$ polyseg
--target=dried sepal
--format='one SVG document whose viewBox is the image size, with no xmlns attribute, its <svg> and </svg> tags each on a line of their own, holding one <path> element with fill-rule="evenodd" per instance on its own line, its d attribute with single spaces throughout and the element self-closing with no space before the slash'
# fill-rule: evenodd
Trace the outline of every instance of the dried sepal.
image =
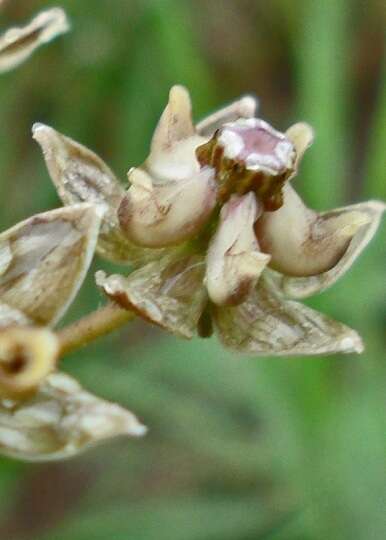
<svg viewBox="0 0 386 540">
<path fill-rule="evenodd" d="M 380 223 L 382 215 L 386 208 L 385 204 L 379 201 L 368 201 L 370 202 L 361 203 L 327 212 L 321 214 L 321 218 L 327 222 L 333 219 L 335 223 L 345 223 L 347 228 L 347 224 L 350 220 L 362 225 L 350 231 L 351 238 L 346 249 L 334 266 L 326 271 L 312 276 L 304 277 L 295 277 L 277 274 L 276 279 L 284 294 L 293 298 L 304 298 L 319 293 L 333 285 L 337 280 L 345 274 L 366 247 L 373 237 Z"/>
<path fill-rule="evenodd" d="M 185 241 L 193 237 L 207 221 L 216 204 L 216 186 L 211 168 L 205 168 L 186 178 L 160 183 L 155 183 L 152 177 L 143 170 L 139 168 L 131 171 L 129 175 L 130 187 L 120 206 L 118 213 L 121 226 L 130 240 L 138 245 L 150 247 L 162 247 L 174 245 Z"/>
<path fill-rule="evenodd" d="M 30 23 L 23 27 L 19 28 L 12 28 L 6 31 L 0 38 L 0 73 L 5 72 L 16 67 L 30 56 L 39 46 L 48 42 L 55 38 L 55 37 L 68 31 L 69 27 L 68 21 L 65 12 L 60 8 L 53 8 L 42 12 L 35 17 Z"/>
<path fill-rule="evenodd" d="M 250 95 L 246 95 L 217 111 L 216 111 L 197 123 L 196 128 L 199 135 L 206 136 L 212 136 L 214 132 L 224 124 L 228 122 L 233 122 L 241 118 L 252 118 L 256 115 L 258 103 L 256 98 Z"/>
<path fill-rule="evenodd" d="M 84 202 L 92 203 L 99 206 L 104 210 L 104 214 L 100 229 L 96 251 L 102 257 L 113 262 L 134 265 L 144 263 L 160 256 L 161 252 L 153 250 L 146 250 L 133 245 L 123 233 L 119 225 L 117 214 L 117 210 L 121 201 L 125 194 L 123 187 L 112 171 L 99 156 L 86 147 L 48 126 L 38 123 L 33 125 L 33 136 L 42 148 L 44 158 L 51 178 L 63 203 L 69 205 Z"/>
<path fill-rule="evenodd" d="M 205 281 L 210 299 L 218 305 L 233 305 L 242 303 L 255 286 L 262 272 L 270 260 L 270 256 L 260 252 L 254 229 L 254 224 L 262 211 L 253 193 L 251 192 L 241 197 L 233 195 L 229 201 L 223 207 L 220 214 L 220 220 L 217 230 L 210 243 L 207 255 L 207 267 Z"/>
<path fill-rule="evenodd" d="M 29 392 L 39 385 L 44 378 L 54 369 L 58 353 L 58 340 L 55 334 L 48 329 L 44 328 L 37 328 L 16 326 L 14 327 L 9 327 L 0 331 L 0 397 L 17 397 Z"/>
<path fill-rule="evenodd" d="M 274 287 L 273 283 L 265 277 L 260 279 L 256 289 L 247 299 L 244 303 L 234 307 L 219 307 L 213 306 L 213 316 L 220 339 L 224 345 L 239 352 L 257 355 L 277 356 L 290 355 L 309 355 L 341 353 L 359 353 L 363 351 L 363 344 L 358 334 L 353 330 L 300 303 L 284 299 Z"/>
<path fill-rule="evenodd" d="M 102 271 L 97 272 L 96 277 L 97 284 L 109 298 L 115 301 L 122 307 L 136 311 L 141 316 L 147 320 L 164 328 L 181 337 L 190 338 L 194 335 L 201 315 L 207 302 L 207 294 L 203 282 L 205 267 L 204 257 L 197 255 L 180 256 L 174 257 L 165 257 L 158 261 L 153 262 L 135 271 L 128 277 L 117 275 L 106 276 Z"/>
<path fill-rule="evenodd" d="M 0 453 L 28 461 L 45 461 L 66 459 L 104 440 L 121 435 L 132 436 L 143 436 L 147 430 L 132 413 L 115 404 L 103 400 L 87 392 L 72 378 L 62 373 L 53 373 L 46 378 L 34 396 L 22 401 L 3 400 L 0 404 Z"/>
<path fill-rule="evenodd" d="M 21 313 L 35 324 L 42 325 L 54 325 L 63 314 L 73 299 L 82 283 L 92 259 L 97 239 L 101 216 L 94 205 L 79 204 L 38 214 L 16 225 L 0 235 L 0 245 L 8 244 L 13 257 L 7 268 L 0 276 L 0 302 Z"/>
</svg>

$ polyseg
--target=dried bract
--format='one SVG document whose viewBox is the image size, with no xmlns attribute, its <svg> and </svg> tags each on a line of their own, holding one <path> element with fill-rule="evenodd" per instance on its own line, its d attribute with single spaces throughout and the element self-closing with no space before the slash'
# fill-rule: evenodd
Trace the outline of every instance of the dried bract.
<svg viewBox="0 0 386 540">
<path fill-rule="evenodd" d="M 24 27 L 18 28 L 12 28 L 6 31 L 0 38 L 0 73 L 5 72 L 16 67 L 29 57 L 39 46 L 48 42 L 55 38 L 55 37 L 68 31 L 69 27 L 68 21 L 65 12 L 60 8 L 53 8 L 42 12 L 35 17 L 29 24 Z"/>
<path fill-rule="evenodd" d="M 7 326 L 15 313 L 20 313 L 14 322 L 25 319 L 39 325 L 53 325 L 58 321 L 72 301 L 82 283 L 92 259 L 97 239 L 101 216 L 95 206 L 88 204 L 80 204 L 35 215 L 0 234 L 0 251 L 3 255 L 0 277 L 0 315 L 4 315 L 4 319 L 0 319 L 0 326 Z"/>
<path fill-rule="evenodd" d="M 85 391 L 74 379 L 62 373 L 55 373 L 48 376 L 40 386 L 36 394 L 22 401 L 3 400 L 0 404 L 0 452 L 8 456 L 29 461 L 39 461 L 58 460 L 68 458 L 103 440 L 122 435 L 131 436 L 143 436 L 147 430 L 132 413 L 115 404 L 102 400 Z"/>
</svg>

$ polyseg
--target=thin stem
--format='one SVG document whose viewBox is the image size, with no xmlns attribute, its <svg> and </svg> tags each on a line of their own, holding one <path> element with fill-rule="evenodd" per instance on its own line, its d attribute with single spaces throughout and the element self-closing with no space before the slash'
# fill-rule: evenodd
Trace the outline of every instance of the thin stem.
<svg viewBox="0 0 386 540">
<path fill-rule="evenodd" d="M 135 318 L 136 314 L 134 312 L 120 308 L 117 304 L 111 303 L 106 304 L 106 305 L 58 331 L 59 345 L 59 355 L 62 356 L 86 345 L 99 337 L 109 333 L 122 326 L 127 322 Z"/>
</svg>

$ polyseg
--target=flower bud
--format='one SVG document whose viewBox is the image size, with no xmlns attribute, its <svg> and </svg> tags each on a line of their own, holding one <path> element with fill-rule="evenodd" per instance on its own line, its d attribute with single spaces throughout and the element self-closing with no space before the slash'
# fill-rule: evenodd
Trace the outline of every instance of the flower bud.
<svg viewBox="0 0 386 540">
<path fill-rule="evenodd" d="M 46 329 L 23 327 L 10 327 L 0 331 L 0 394 L 3 397 L 8 397 L 27 392 L 34 388 L 53 370 L 56 360 L 58 352 L 58 341 L 54 333 Z"/>
<path fill-rule="evenodd" d="M 256 284 L 262 272 L 268 263 L 271 256 L 261 253 L 254 231 L 254 224 L 261 212 L 254 194 L 249 193 L 241 197 L 232 195 L 229 201 L 222 207 L 218 229 L 211 241 L 207 256 L 206 284 L 210 298 L 216 305 L 234 305 L 243 302 Z"/>
<path fill-rule="evenodd" d="M 285 135 L 275 130 L 263 120 L 253 118 L 249 118 L 226 124 L 218 130 L 210 141 L 198 147 L 196 153 L 198 160 L 202 166 L 212 166 L 216 171 L 216 179 L 219 184 L 219 200 L 226 201 L 232 193 L 241 194 L 253 191 L 263 203 L 265 210 L 276 210 L 282 205 L 282 187 L 284 183 L 293 172 L 296 155 L 294 146 Z"/>
</svg>

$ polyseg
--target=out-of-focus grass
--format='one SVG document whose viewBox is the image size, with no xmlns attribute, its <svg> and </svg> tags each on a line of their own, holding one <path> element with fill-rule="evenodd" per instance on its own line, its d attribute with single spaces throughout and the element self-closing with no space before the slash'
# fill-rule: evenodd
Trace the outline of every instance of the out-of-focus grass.
<svg viewBox="0 0 386 540">
<path fill-rule="evenodd" d="M 0 538 L 8 540 L 128 540 L 214 540 L 326 540 L 382 540 L 386 534 L 384 516 L 386 451 L 384 405 L 384 332 L 385 308 L 384 289 L 385 227 L 344 280 L 311 303 L 362 331 L 368 350 L 360 357 L 297 359 L 242 358 L 221 349 L 215 340 L 180 341 L 140 322 L 66 359 L 64 368 L 77 376 L 89 389 L 134 409 L 150 427 L 149 435 L 142 441 L 119 441 L 99 448 L 66 463 L 30 466 L 0 459 Z M 364 14 L 359 3 L 343 0 L 323 2 L 278 0 L 271 2 L 203 0 L 185 1 L 68 0 L 63 3 L 73 20 L 73 32 L 39 51 L 28 64 L 0 78 L 0 221 L 3 228 L 33 213 L 59 204 L 38 150 L 29 136 L 32 122 L 45 121 L 99 152 L 124 181 L 126 169 L 145 158 L 150 136 L 171 84 L 178 81 L 191 87 L 197 117 L 244 92 L 255 92 L 262 100 L 262 113 L 283 129 L 298 116 L 316 126 L 317 140 L 305 159 L 297 184 L 309 203 L 321 209 L 363 197 L 385 197 L 384 149 L 386 145 L 385 73 L 381 74 L 382 35 L 381 8 L 376 1 L 368 3 Z M 12 19 L 27 18 L 39 8 L 48 5 L 47 1 L 13 0 L 4 9 L 4 25 Z M 94 287 L 91 275 L 68 318 L 79 316 L 102 301 Z M 97 259 L 93 269 L 107 266 Z"/>
</svg>

